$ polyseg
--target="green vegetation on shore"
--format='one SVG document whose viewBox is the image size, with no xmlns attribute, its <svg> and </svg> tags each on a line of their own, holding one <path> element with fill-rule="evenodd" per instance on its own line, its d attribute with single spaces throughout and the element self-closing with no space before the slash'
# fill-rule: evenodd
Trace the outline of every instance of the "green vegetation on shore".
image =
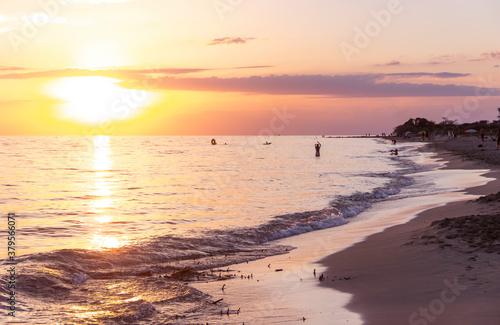
<svg viewBox="0 0 500 325">
<path fill-rule="evenodd" d="M 485 120 L 469 123 L 464 123 L 460 124 L 445 117 L 443 119 L 439 124 L 433 121 L 418 117 L 414 119 L 411 118 L 403 124 L 395 126 L 393 134 L 400 137 L 409 133 L 416 135 L 423 131 L 436 135 L 445 135 L 450 131 L 455 133 L 456 135 L 463 134 L 464 131 L 472 129 L 477 131 L 478 134 L 481 129 L 488 135 L 491 134 L 496 134 L 496 132 L 500 126 L 500 108 L 498 108 L 499 120 L 490 122 Z"/>
</svg>

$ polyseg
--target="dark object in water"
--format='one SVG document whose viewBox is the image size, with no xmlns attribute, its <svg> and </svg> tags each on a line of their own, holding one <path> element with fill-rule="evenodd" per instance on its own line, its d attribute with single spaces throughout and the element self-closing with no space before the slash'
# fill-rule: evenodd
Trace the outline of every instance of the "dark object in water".
<svg viewBox="0 0 500 325">
<path fill-rule="evenodd" d="M 173 272 L 170 276 L 170 278 L 176 279 L 178 280 L 185 281 L 190 279 L 196 276 L 199 276 L 199 273 L 195 271 L 191 268 L 190 267 L 186 267 L 179 270 Z"/>
<path fill-rule="evenodd" d="M 141 272 L 137 274 L 136 275 L 136 276 L 147 277 L 152 276 L 153 274 L 151 270 L 146 270 L 148 271 Z"/>
</svg>

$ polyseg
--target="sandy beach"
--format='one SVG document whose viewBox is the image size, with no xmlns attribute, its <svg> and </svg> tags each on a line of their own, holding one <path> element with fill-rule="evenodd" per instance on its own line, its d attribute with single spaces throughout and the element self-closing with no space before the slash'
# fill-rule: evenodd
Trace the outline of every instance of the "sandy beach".
<svg viewBox="0 0 500 325">
<path fill-rule="evenodd" d="M 305 234 L 278 241 L 279 244 L 297 247 L 287 254 L 230 266 L 229 273 L 234 277 L 227 281 L 194 284 L 198 288 L 210 293 L 224 314 L 207 320 L 220 324 L 347 324 L 495 324 L 500 317 L 497 306 L 500 293 L 497 268 L 500 262 L 498 238 L 498 225 L 490 229 L 490 220 L 498 220 L 499 195 L 477 200 L 481 196 L 496 193 L 500 187 L 499 172 L 494 165 L 459 155 L 446 149 L 446 142 L 432 142 L 421 153 L 425 164 L 430 161 L 443 163 L 441 170 L 414 175 L 438 183 L 456 186 L 456 190 L 441 194 L 387 201 L 377 204 L 346 225 Z M 461 150 L 474 150 L 476 143 L 473 139 L 460 142 Z M 477 217 L 460 220 L 456 223 L 438 220 L 473 215 Z M 226 314 L 227 310 L 242 310 L 237 314 Z"/>
<path fill-rule="evenodd" d="M 321 284 L 354 295 L 346 308 L 362 315 L 363 324 L 496 324 L 500 319 L 498 304 L 500 296 L 500 285 L 498 269 L 500 265 L 499 217 L 498 213 L 500 205 L 499 195 L 489 195 L 498 192 L 500 185 L 498 166 L 491 164 L 499 161 L 500 153 L 492 142 L 480 147 L 481 141 L 473 137 L 459 140 L 433 142 L 429 147 L 450 163 L 444 168 L 453 169 L 469 169 L 489 167 L 492 171 L 485 175 L 494 179 L 485 185 L 466 189 L 469 194 L 489 196 L 483 199 L 459 201 L 424 211 L 407 223 L 392 227 L 369 237 L 364 241 L 326 258 L 321 261 L 328 269 L 325 274 L 329 278 Z"/>
</svg>

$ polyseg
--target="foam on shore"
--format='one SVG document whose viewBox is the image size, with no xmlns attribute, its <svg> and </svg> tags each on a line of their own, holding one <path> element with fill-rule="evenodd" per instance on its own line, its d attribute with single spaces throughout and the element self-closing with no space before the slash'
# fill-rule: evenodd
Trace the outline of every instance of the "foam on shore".
<svg viewBox="0 0 500 325">
<path fill-rule="evenodd" d="M 477 195 L 465 194 L 461 189 L 484 185 L 493 179 L 482 176 L 488 170 L 458 170 L 449 169 L 424 172 L 413 175 L 420 184 L 433 183 L 436 187 L 444 189 L 441 193 L 415 197 L 411 196 L 405 198 L 405 191 L 410 189 L 403 190 L 399 199 L 386 201 L 377 203 L 344 226 L 314 232 L 280 240 L 279 244 L 294 246 L 298 248 L 287 255 L 274 256 L 261 260 L 231 266 L 238 277 L 229 281 L 195 284 L 196 287 L 213 295 L 214 300 L 222 299 L 228 306 L 221 306 L 221 310 L 240 310 L 239 314 L 222 315 L 217 321 L 230 323 L 261 324 L 280 324 L 303 321 L 303 317 L 312 324 L 355 324 L 363 324 L 363 316 L 345 308 L 353 298 L 351 294 L 330 289 L 340 283 L 356 285 L 356 275 L 348 270 L 338 273 L 329 272 L 327 265 L 318 262 L 330 254 L 343 251 L 352 246 L 363 241 L 369 236 L 396 225 L 404 224 L 423 211 L 444 205 L 451 202 L 475 199 Z M 430 154 L 423 154 L 422 159 L 436 161 Z M 320 274 L 325 274 L 323 281 L 319 281 Z M 312 273 L 316 269 L 316 276 Z M 221 290 L 224 283 L 225 289 Z"/>
</svg>

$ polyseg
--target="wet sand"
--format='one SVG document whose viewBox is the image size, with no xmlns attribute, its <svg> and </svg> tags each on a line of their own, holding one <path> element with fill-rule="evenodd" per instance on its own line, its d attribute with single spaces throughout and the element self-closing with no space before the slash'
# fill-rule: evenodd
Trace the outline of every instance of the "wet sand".
<svg viewBox="0 0 500 325">
<path fill-rule="evenodd" d="M 439 242 L 434 243 L 418 232 L 427 231 L 432 221 L 453 215 L 473 214 L 479 211 L 488 213 L 494 208 L 479 202 L 469 203 L 483 193 L 490 193 L 498 183 L 498 173 L 489 173 L 487 168 L 477 169 L 475 164 L 440 149 L 432 149 L 439 150 L 442 161 L 450 161 L 446 170 L 422 173 L 421 177 L 448 186 L 452 183 L 456 185 L 456 190 L 448 193 L 380 202 L 354 219 L 349 224 L 284 239 L 276 243 L 298 247 L 287 254 L 230 266 L 231 279 L 224 281 L 197 283 L 195 287 L 211 294 L 214 302 L 223 299 L 216 304 L 223 313 L 206 319 L 209 323 L 228 324 L 291 324 L 295 323 L 330 324 L 461 324 L 461 313 L 466 312 L 470 301 L 462 298 L 471 295 L 476 298 L 481 290 L 490 290 L 470 278 L 479 277 L 468 266 L 473 262 L 480 265 L 490 282 L 494 269 L 490 258 L 478 253 L 475 261 L 467 261 L 470 256 L 459 251 L 450 250 Z M 429 309 L 431 304 L 432 311 L 440 312 L 441 322 L 431 314 L 427 320 L 419 315 L 420 307 Z M 441 292 L 449 287 L 444 296 L 443 308 L 435 299 L 441 299 Z M 493 289 L 484 299 L 490 299 L 499 290 Z M 424 160 L 435 154 L 428 151 L 422 153 Z M 486 314 L 487 320 L 495 319 L 495 314 Z M 456 318 L 445 318 L 441 315 L 455 314 Z M 467 294 L 462 288 L 462 280 L 467 286 Z M 413 312 L 417 313 L 410 323 L 409 319 Z M 469 186 L 468 194 L 460 190 Z M 488 178 L 478 176 L 487 173 Z M 453 300 L 453 307 L 447 303 Z M 454 299 L 454 291 L 459 293 Z M 239 309 L 240 314 L 232 314 Z"/>
<path fill-rule="evenodd" d="M 389 228 L 321 261 L 327 268 L 328 281 L 323 281 L 322 285 L 353 295 L 346 308 L 361 315 L 364 324 L 497 324 L 500 319 L 500 279 L 499 275 L 500 259 L 500 249 L 498 217 L 500 202 L 497 195 L 481 200 L 465 200 L 430 209 L 421 213 L 409 222 Z M 456 169 L 493 168 L 486 176 L 494 179 L 487 184 L 466 189 L 467 194 L 486 195 L 499 192 L 500 184 L 498 166 L 494 166 L 498 152 L 496 146 L 476 147 L 482 142 L 477 139 L 461 139 L 448 142 L 437 142 L 430 145 L 445 160 L 449 160 L 446 169 Z M 441 221 L 446 218 L 461 218 Z"/>
</svg>

